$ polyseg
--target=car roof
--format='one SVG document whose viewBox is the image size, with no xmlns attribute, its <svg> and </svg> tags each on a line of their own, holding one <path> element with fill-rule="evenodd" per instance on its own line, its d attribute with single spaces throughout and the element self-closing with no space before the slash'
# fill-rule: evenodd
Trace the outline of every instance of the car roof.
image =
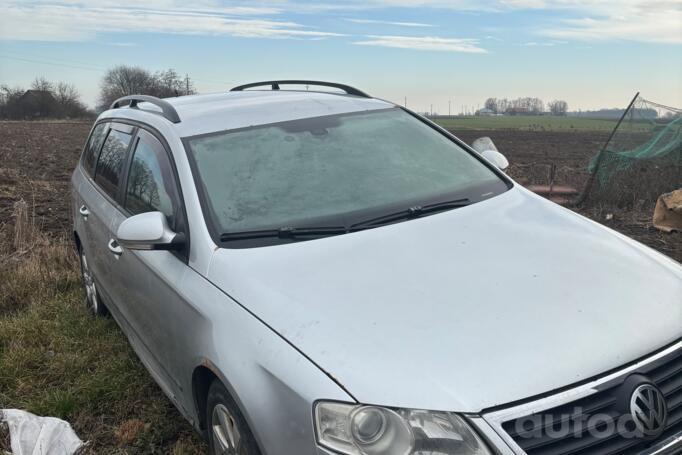
<svg viewBox="0 0 682 455">
<path fill-rule="evenodd" d="M 392 108 L 394 104 L 379 99 L 325 92 L 290 90 L 246 90 L 211 94 L 183 96 L 163 99 L 177 111 L 180 121 L 175 124 L 163 117 L 160 107 L 148 102 L 140 102 L 137 108 L 123 107 L 105 111 L 99 118 L 122 118 L 140 121 L 155 126 L 162 125 L 167 126 L 171 125 L 180 137 L 188 137 L 197 135 L 293 120 L 329 115 Z"/>
</svg>

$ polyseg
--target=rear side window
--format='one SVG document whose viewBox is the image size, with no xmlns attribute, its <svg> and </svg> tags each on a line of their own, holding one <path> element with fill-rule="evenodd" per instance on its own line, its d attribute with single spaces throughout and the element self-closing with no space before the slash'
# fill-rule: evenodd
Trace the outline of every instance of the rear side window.
<svg viewBox="0 0 682 455">
<path fill-rule="evenodd" d="M 108 135 L 105 141 L 98 160 L 96 169 L 95 180 L 106 193 L 115 198 L 117 193 L 124 163 L 126 159 L 126 154 L 131 138 L 131 134 L 112 129 Z"/>
<path fill-rule="evenodd" d="M 166 215 L 170 226 L 175 228 L 179 201 L 175 180 L 170 160 L 162 144 L 152 135 L 140 130 L 138 134 L 138 139 L 128 176 L 124 207 L 134 215 L 141 213 L 153 211 L 159 211 Z"/>
<path fill-rule="evenodd" d="M 100 123 L 94 127 L 85 150 L 84 162 L 83 164 L 86 171 L 90 176 L 94 176 L 95 167 L 99 153 L 106 135 L 108 125 L 105 123 Z"/>
</svg>

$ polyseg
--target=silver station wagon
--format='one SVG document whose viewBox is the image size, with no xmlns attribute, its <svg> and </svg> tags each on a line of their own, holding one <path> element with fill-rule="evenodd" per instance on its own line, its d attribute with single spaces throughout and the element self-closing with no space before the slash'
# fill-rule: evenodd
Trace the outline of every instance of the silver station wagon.
<svg viewBox="0 0 682 455">
<path fill-rule="evenodd" d="M 307 81 L 273 81 L 240 86 L 226 93 L 164 99 L 128 95 L 98 117 L 72 179 L 74 231 L 89 308 L 98 316 L 111 312 L 147 369 L 179 410 L 206 438 L 213 454 L 469 455 L 516 454 L 546 455 L 675 454 L 682 452 L 682 265 L 636 242 L 527 191 L 502 172 L 508 162 L 487 139 L 472 148 L 432 122 L 404 108 L 341 84 Z"/>
</svg>

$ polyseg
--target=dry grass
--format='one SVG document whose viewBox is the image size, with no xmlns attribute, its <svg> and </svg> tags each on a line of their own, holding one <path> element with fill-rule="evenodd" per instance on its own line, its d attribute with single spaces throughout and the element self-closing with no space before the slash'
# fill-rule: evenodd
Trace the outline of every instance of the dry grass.
<svg viewBox="0 0 682 455">
<path fill-rule="evenodd" d="M 4 453 L 4 450 L 10 450 L 10 439 L 9 430 L 6 424 L 0 422 L 0 449 L 0 453 Z"/>
<path fill-rule="evenodd" d="M 39 415 L 60 417 L 70 422 L 81 439 L 89 441 L 85 454 L 151 454 L 158 453 L 195 454 L 204 453 L 205 445 L 162 393 L 135 356 L 126 339 L 112 319 L 95 319 L 87 312 L 81 287 L 77 257 L 69 239 L 47 237 L 38 230 L 28 205 L 21 201 L 14 206 L 13 232 L 3 232 L 4 242 L 0 256 L 0 408 L 20 408 Z M 0 429 L 0 451 L 9 449 L 6 436 Z"/>
</svg>

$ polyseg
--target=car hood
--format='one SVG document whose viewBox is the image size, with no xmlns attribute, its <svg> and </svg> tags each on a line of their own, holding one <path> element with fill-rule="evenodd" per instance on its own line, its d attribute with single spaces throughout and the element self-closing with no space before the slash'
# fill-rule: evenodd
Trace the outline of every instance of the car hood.
<svg viewBox="0 0 682 455">
<path fill-rule="evenodd" d="M 218 249 L 209 268 L 209 279 L 316 363 L 360 402 L 400 407 L 472 412 L 541 394 L 604 373 L 648 354 L 682 337 L 682 267 L 676 262 L 613 231 L 516 186 L 504 194 L 470 206 L 414 220 L 360 232 L 299 243 L 251 249 Z"/>
</svg>

